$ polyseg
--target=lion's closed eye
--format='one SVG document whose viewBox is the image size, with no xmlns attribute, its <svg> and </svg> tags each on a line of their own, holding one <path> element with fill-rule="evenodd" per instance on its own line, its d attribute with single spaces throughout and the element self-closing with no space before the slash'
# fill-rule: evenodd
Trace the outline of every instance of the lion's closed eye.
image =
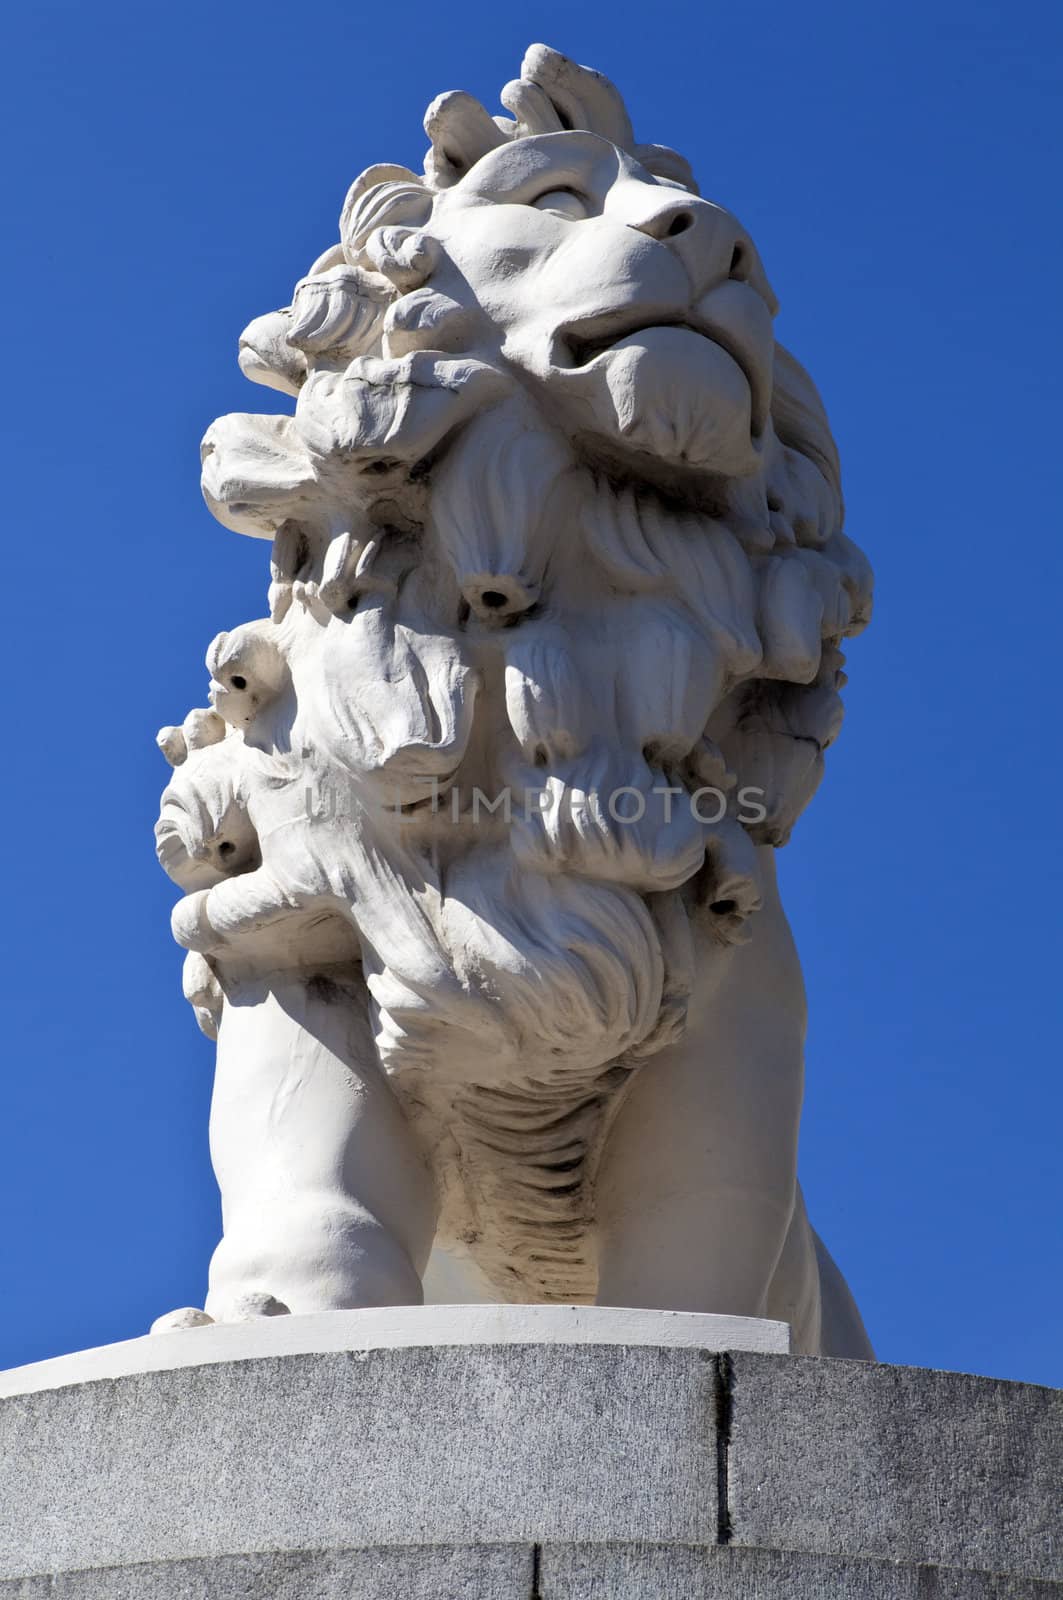
<svg viewBox="0 0 1063 1600">
<path fill-rule="evenodd" d="M 567 220 L 584 220 L 589 214 L 589 208 L 585 199 L 574 190 L 566 188 L 558 188 L 546 192 L 530 202 L 535 208 Z"/>
</svg>

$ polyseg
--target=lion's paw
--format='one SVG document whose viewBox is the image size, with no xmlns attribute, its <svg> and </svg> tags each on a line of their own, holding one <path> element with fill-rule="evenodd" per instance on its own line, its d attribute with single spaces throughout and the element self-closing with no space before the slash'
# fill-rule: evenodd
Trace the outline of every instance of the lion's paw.
<svg viewBox="0 0 1063 1600">
<path fill-rule="evenodd" d="M 288 1306 L 273 1296 L 263 1291 L 254 1291 L 236 1297 L 227 1305 L 224 1322 L 243 1322 L 257 1320 L 261 1318 L 288 1315 L 290 1311 Z"/>
<path fill-rule="evenodd" d="M 152 1324 L 149 1331 L 151 1335 L 212 1325 L 215 1320 L 203 1310 L 191 1307 L 182 1307 L 174 1310 L 157 1318 Z"/>
</svg>

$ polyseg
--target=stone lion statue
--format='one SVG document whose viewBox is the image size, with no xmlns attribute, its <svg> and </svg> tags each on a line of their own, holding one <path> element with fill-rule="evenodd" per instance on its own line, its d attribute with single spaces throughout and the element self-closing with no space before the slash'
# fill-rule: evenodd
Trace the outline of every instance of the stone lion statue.
<svg viewBox="0 0 1063 1600">
<path fill-rule="evenodd" d="M 774 295 L 754 244 L 732 213 L 699 196 L 687 162 L 668 148 L 636 141 L 621 95 L 600 75 L 535 45 L 494 118 L 466 93 L 445 94 L 428 107 L 425 173 L 373 165 L 352 184 L 334 243 L 295 287 L 290 306 L 251 322 L 239 344 L 246 376 L 295 399 L 294 414 L 229 415 L 203 442 L 203 493 L 224 526 L 273 543 L 268 616 L 219 635 L 209 649 L 210 705 L 159 736 L 174 769 L 157 829 L 160 862 L 185 892 L 173 915 L 189 997 L 218 1050 L 210 1140 L 225 1213 L 204 1313 L 176 1313 L 162 1325 L 421 1301 L 424 1288 L 455 1298 L 607 1303 L 784 1318 L 800 1351 L 870 1357 L 868 1338 L 841 1275 L 809 1224 L 796 1179 L 805 1007 L 799 964 L 777 891 L 773 858 L 813 793 L 841 721 L 842 641 L 867 623 L 872 583 L 866 559 L 844 535 L 838 458 L 819 396 L 802 366 L 773 340 Z"/>
</svg>

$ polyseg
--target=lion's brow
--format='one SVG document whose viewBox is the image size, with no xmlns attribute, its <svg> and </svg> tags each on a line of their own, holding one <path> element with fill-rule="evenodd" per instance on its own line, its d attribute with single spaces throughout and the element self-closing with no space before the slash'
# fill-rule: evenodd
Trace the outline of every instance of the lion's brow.
<svg viewBox="0 0 1063 1600">
<path fill-rule="evenodd" d="M 610 182 L 615 178 L 617 165 L 616 151 L 598 136 L 579 133 L 542 135 L 535 141 L 525 140 L 497 152 L 472 168 L 462 187 L 492 199 L 517 203 L 540 192 L 545 181 L 549 179 L 549 187 L 576 185 L 593 193 L 602 186 L 591 176 L 606 163 L 611 167 Z"/>
</svg>

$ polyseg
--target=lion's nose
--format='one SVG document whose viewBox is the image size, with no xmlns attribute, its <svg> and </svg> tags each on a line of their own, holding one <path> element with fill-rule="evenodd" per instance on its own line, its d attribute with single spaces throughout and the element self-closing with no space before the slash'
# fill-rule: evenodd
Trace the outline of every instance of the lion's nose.
<svg viewBox="0 0 1063 1600">
<path fill-rule="evenodd" d="M 744 278 L 748 262 L 747 242 L 735 218 L 723 209 L 691 196 L 665 190 L 642 214 L 628 220 L 629 225 L 657 240 L 666 243 L 681 256 L 691 273 L 697 288 L 708 288 L 730 277 Z"/>
<path fill-rule="evenodd" d="M 752 284 L 772 304 L 773 298 L 754 246 L 734 216 L 723 208 L 696 197 L 664 188 L 647 198 L 644 189 L 636 215 L 627 217 L 628 225 L 669 246 L 682 261 L 689 274 L 697 298 L 728 279 Z"/>
</svg>

